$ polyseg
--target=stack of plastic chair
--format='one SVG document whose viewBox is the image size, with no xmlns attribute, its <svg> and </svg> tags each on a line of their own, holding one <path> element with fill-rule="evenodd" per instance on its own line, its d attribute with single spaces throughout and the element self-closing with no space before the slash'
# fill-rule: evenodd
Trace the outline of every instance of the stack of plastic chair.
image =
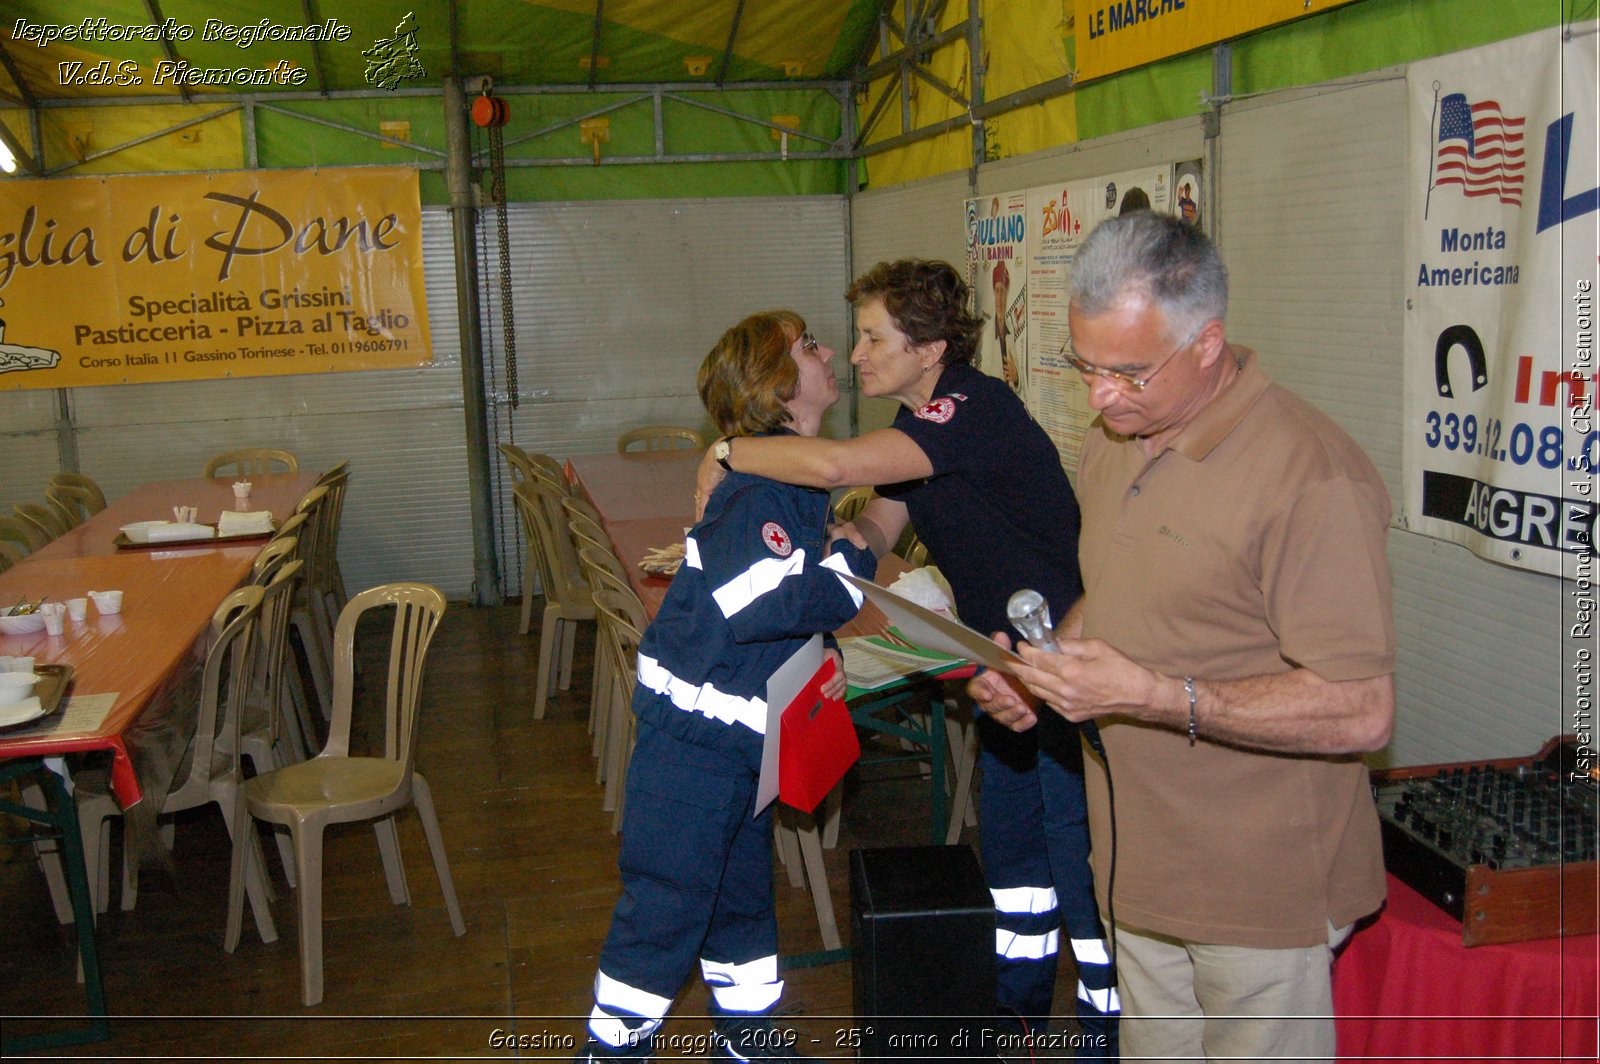
<svg viewBox="0 0 1600 1064">
<path fill-rule="evenodd" d="M 198 700 L 194 733 L 172 786 L 161 801 L 160 816 L 217 803 L 232 834 L 235 830 L 241 777 L 237 755 L 222 752 L 217 740 L 221 729 L 235 729 L 241 719 L 257 652 L 255 636 L 260 610 L 269 590 L 252 585 L 236 589 L 213 613 L 211 644 L 207 653 Z M 90 769 L 74 776 L 80 831 L 84 840 L 86 872 L 96 913 L 106 910 L 109 892 L 109 819 L 122 813 L 111 792 L 108 770 Z M 265 943 L 277 939 L 267 902 L 269 891 L 254 831 L 234 834 L 235 849 L 253 849 L 257 852 L 247 884 L 259 934 Z M 137 895 L 136 858 L 130 858 L 125 844 L 122 909 L 132 909 Z M 237 749 L 239 740 L 235 736 L 230 748 Z"/>
<path fill-rule="evenodd" d="M 66 516 L 56 506 L 33 502 L 15 503 L 14 510 L 18 518 L 31 525 L 44 537 L 44 543 L 53 540 L 69 530 Z"/>
<path fill-rule="evenodd" d="M 14 545 L 25 555 L 30 554 L 48 544 L 52 537 L 38 524 L 18 516 L 0 516 L 0 540 Z"/>
<path fill-rule="evenodd" d="M 312 678 L 312 684 L 325 719 L 331 717 L 332 642 L 333 622 L 326 597 L 317 591 L 314 578 L 309 576 L 300 585 L 290 619 L 291 626 L 299 638 Z M 324 523 L 327 519 L 329 490 L 326 486 L 315 486 L 296 504 L 295 515 L 303 515 L 305 520 L 299 531 L 299 558 L 306 563 L 307 574 L 318 572 L 323 563 Z"/>
<path fill-rule="evenodd" d="M 617 440 L 617 452 L 621 454 L 634 450 L 652 451 L 657 450 L 686 449 L 704 450 L 708 445 L 706 438 L 698 431 L 687 427 L 664 425 L 637 428 L 620 434 Z"/>
<path fill-rule="evenodd" d="M 607 730 L 605 796 L 603 809 L 613 810 L 613 833 L 620 829 L 623 813 L 627 765 L 633 749 L 635 734 L 635 718 L 629 707 L 636 681 L 638 647 L 648 620 L 640 600 L 629 590 L 602 588 L 593 592 L 593 599 L 598 621 L 598 643 L 610 657 L 615 693 L 614 712 Z"/>
<path fill-rule="evenodd" d="M 87 515 L 75 501 L 70 500 L 54 485 L 47 485 L 44 505 L 46 509 L 52 511 L 67 531 L 80 526 Z"/>
<path fill-rule="evenodd" d="M 68 488 L 72 489 L 69 495 L 77 499 L 89 515 L 95 514 L 106 508 L 107 502 L 104 492 L 93 479 L 80 473 L 60 472 L 51 476 L 49 483 L 52 487 Z"/>
<path fill-rule="evenodd" d="M 0 572 L 3 572 L 27 556 L 27 552 L 17 544 L 8 540 L 0 540 Z"/>
<path fill-rule="evenodd" d="M 278 472 L 298 473 L 298 461 L 292 453 L 285 450 L 269 448 L 244 448 L 225 452 L 214 457 L 205 464 L 203 475 L 208 478 L 240 479 L 262 474 Z"/>
<path fill-rule="evenodd" d="M 326 512 L 320 531 L 319 555 L 320 569 L 311 574 L 311 578 L 320 582 L 321 589 L 329 602 L 331 616 L 337 616 L 348 602 L 347 588 L 338 559 L 338 545 L 343 513 L 345 493 L 349 479 L 349 462 L 345 460 L 321 475 L 314 486 L 327 488 Z"/>
<path fill-rule="evenodd" d="M 550 693 L 569 688 L 577 622 L 595 619 L 592 600 L 555 490 L 538 480 L 528 480 L 514 486 L 513 493 L 527 536 L 539 549 L 533 552 L 546 595 L 541 625 L 539 659 L 534 719 L 543 719 Z M 551 513 L 562 513 L 564 518 L 555 522 Z"/>
<path fill-rule="evenodd" d="M 446 603 L 438 589 L 422 584 L 388 584 L 355 595 L 339 617 L 335 637 L 334 710 L 327 744 L 315 758 L 249 779 L 243 786 L 233 831 L 241 837 L 252 832 L 252 817 L 290 829 L 298 866 L 299 939 L 303 1004 L 314 1005 L 323 999 L 322 900 L 322 858 L 324 830 L 330 824 L 373 820 L 392 900 L 397 904 L 410 904 L 395 821 L 396 813 L 413 804 L 421 819 L 454 934 L 461 937 L 465 930 L 428 783 L 413 767 L 418 714 L 426 652 Z M 387 661 L 382 756 L 353 756 L 350 747 L 353 701 L 355 636 L 361 616 L 371 608 L 394 608 Z M 225 947 L 231 953 L 239 942 L 249 861 L 261 859 L 236 846 L 232 863 Z"/>
<path fill-rule="evenodd" d="M 287 638 L 297 610 L 303 615 L 309 607 L 305 603 L 303 586 L 298 582 L 284 608 L 285 612 L 282 654 L 283 666 L 280 683 L 283 696 L 288 703 L 283 712 L 291 737 L 297 737 L 304 756 L 315 750 L 316 726 L 311 714 L 315 678 L 309 680 Z M 269 583 L 279 568 L 290 561 L 304 561 L 300 536 L 305 530 L 307 514 L 301 512 L 287 517 L 272 538 L 261 550 L 252 564 L 251 582 L 263 586 Z M 303 582 L 304 570 L 302 566 L 299 579 Z"/>
<path fill-rule="evenodd" d="M 592 755 L 596 760 L 596 783 L 606 783 L 614 759 L 608 756 L 608 737 L 613 736 L 628 711 L 631 689 L 617 687 L 621 682 L 611 654 L 605 653 L 602 646 L 597 646 L 594 661 L 589 729 L 593 739 Z M 585 542 L 579 538 L 578 555 L 591 591 L 614 590 L 635 597 L 621 563 L 609 549 Z M 610 810 L 612 797 L 608 789 L 605 809 Z M 603 633 L 597 633 L 602 641 Z"/>
</svg>

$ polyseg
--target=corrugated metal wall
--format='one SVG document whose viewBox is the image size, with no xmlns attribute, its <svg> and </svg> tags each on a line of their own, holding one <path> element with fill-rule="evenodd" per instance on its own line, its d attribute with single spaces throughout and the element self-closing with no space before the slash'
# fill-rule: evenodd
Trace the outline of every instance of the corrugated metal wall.
<svg viewBox="0 0 1600 1064">
<path fill-rule="evenodd" d="M 1270 375 L 1334 416 L 1372 456 L 1398 506 L 1401 487 L 1402 320 L 1405 289 L 1398 236 L 1403 230 L 1405 105 L 1403 71 L 1391 69 L 1354 82 L 1280 93 L 1228 106 L 1222 122 L 1220 193 L 1222 245 L 1233 278 L 1229 336 L 1258 349 Z M 1396 529 L 1389 536 L 1400 657 L 1397 664 L 1398 715 L 1388 757 L 1398 765 L 1529 754 L 1566 725 L 1561 686 L 1561 581 L 1484 562 L 1462 548 Z"/>
<path fill-rule="evenodd" d="M 850 319 L 842 295 L 848 279 L 845 199 L 839 196 L 512 204 L 507 207 L 520 406 L 509 409 L 501 330 L 497 231 L 490 211 L 479 238 L 488 304 L 483 343 L 494 351 L 491 391 L 498 391 L 494 429 L 499 439 L 558 457 L 612 451 L 620 431 L 668 422 L 713 431 L 695 390 L 698 365 L 725 329 L 752 312 L 785 306 L 800 313 L 821 341 L 836 349 L 835 373 L 846 377 Z M 500 534 L 501 567 L 508 593 L 519 593 L 522 549 L 497 459 L 497 513 L 506 514 Z M 830 413 L 822 430 L 829 435 L 849 435 L 848 404 L 842 401 Z"/>
</svg>

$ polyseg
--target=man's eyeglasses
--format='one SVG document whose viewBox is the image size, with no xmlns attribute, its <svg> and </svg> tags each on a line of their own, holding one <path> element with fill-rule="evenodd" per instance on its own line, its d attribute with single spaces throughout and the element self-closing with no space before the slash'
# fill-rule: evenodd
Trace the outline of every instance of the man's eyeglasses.
<svg viewBox="0 0 1600 1064">
<path fill-rule="evenodd" d="M 819 346 L 817 339 L 809 331 L 801 334 L 798 341 L 802 349 L 811 352 L 815 352 Z"/>
<path fill-rule="evenodd" d="M 1204 324 L 1193 332 L 1166 356 L 1156 368 L 1142 378 L 1118 371 L 1096 366 L 1081 359 L 1067 347 L 1063 348 L 1062 354 L 1068 364 L 1085 377 L 1101 377 L 1122 391 L 1142 392 L 1160 371 L 1173 361 L 1177 355 L 1195 341 Z"/>
</svg>

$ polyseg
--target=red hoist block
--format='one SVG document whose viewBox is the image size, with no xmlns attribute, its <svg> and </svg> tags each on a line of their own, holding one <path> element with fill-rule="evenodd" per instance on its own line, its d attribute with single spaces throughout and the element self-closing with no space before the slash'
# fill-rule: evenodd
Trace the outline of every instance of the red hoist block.
<svg viewBox="0 0 1600 1064">
<path fill-rule="evenodd" d="M 474 100 L 471 109 L 471 118 L 476 125 L 486 128 L 497 128 L 506 126 L 509 118 L 509 107 L 505 99 L 482 95 Z"/>
</svg>

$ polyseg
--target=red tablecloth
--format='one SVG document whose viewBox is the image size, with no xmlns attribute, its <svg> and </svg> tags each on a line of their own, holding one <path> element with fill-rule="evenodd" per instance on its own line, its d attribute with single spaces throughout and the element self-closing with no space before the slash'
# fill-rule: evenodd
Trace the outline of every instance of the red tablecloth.
<svg viewBox="0 0 1600 1064">
<path fill-rule="evenodd" d="M 1340 1060 L 1369 1062 L 1499 1060 L 1540 1061 L 1595 1060 L 1597 1055 L 1597 1003 L 1600 999 L 1600 936 L 1593 935 L 1464 948 L 1461 941 L 1461 925 L 1391 874 L 1387 906 L 1374 924 L 1356 933 L 1334 966 L 1334 996 Z"/>
</svg>

